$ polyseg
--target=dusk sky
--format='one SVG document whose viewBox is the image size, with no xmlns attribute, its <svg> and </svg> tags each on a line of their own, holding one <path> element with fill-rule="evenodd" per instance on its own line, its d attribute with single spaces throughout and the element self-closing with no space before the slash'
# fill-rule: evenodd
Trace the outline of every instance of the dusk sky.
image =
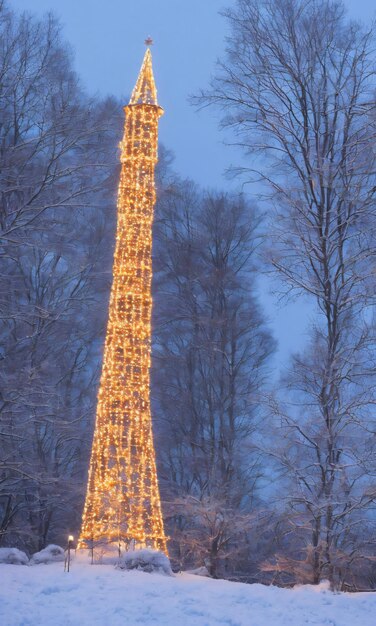
<svg viewBox="0 0 376 626">
<path fill-rule="evenodd" d="M 217 58 L 222 55 L 225 45 L 226 21 L 218 12 L 223 8 L 232 4 L 230 0 L 191 0 L 184 2 L 176 0 L 39 0 L 11 0 L 10 5 L 17 9 L 41 13 L 51 10 L 60 17 L 63 28 L 63 35 L 73 48 L 76 68 L 87 91 L 124 97 L 124 105 L 135 83 L 145 49 L 144 40 L 149 34 L 154 40 L 153 61 L 160 105 L 166 110 L 160 124 L 160 140 L 175 153 L 175 169 L 184 177 L 189 177 L 206 187 L 225 189 L 240 188 L 240 181 L 230 181 L 222 175 L 231 164 L 240 164 L 243 158 L 241 154 L 223 144 L 223 136 L 218 129 L 218 117 L 212 109 L 198 112 L 188 103 L 188 96 L 207 86 Z M 265 280 L 260 283 L 261 295 L 280 345 L 278 363 L 285 363 L 289 352 L 304 345 L 304 334 L 311 310 L 301 302 L 281 307 L 268 292 L 269 285 Z M 375 0 L 346 0 L 350 17 L 369 23 L 375 15 Z"/>
</svg>

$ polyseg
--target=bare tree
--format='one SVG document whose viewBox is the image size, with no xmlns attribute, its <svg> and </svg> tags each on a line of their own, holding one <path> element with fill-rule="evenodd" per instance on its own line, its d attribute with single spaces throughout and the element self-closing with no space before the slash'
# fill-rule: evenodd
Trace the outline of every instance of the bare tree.
<svg viewBox="0 0 376 626">
<path fill-rule="evenodd" d="M 297 561 L 306 553 L 314 583 L 324 576 L 339 585 L 355 561 L 375 553 L 371 532 L 366 542 L 358 540 L 357 528 L 369 526 L 372 502 L 371 482 L 374 471 L 374 335 L 371 311 L 374 295 L 375 221 L 375 58 L 372 46 L 373 32 L 345 19 L 343 4 L 326 0 L 238 0 L 235 7 L 225 13 L 231 28 L 225 60 L 220 64 L 210 92 L 202 95 L 205 103 L 213 103 L 224 110 L 223 124 L 235 134 L 237 144 L 244 148 L 249 161 L 242 170 L 250 180 L 266 184 L 266 201 L 273 211 L 268 259 L 288 292 L 308 295 L 316 305 L 317 317 L 307 349 L 294 357 L 290 371 L 284 377 L 285 388 L 284 403 L 275 409 L 280 421 L 278 459 L 292 480 L 284 495 L 295 534 L 291 545 Z"/>
<path fill-rule="evenodd" d="M 106 312 L 100 301 L 106 297 L 110 276 L 111 250 L 105 238 L 111 236 L 115 221 L 116 145 L 121 128 L 121 105 L 111 100 L 100 102 L 91 100 L 84 94 L 72 69 L 70 54 L 60 37 L 59 27 L 52 15 L 40 21 L 27 14 L 17 16 L 2 2 L 0 8 L 1 47 L 0 52 L 0 236 L 1 240 L 0 323 L 0 541 L 12 542 L 32 550 L 43 547 L 48 540 L 62 541 L 67 532 L 78 525 L 90 437 L 100 348 L 99 338 L 104 328 Z"/>
<path fill-rule="evenodd" d="M 261 471 L 258 454 L 250 451 L 252 439 L 260 416 L 258 409 L 268 358 L 274 346 L 255 296 L 255 251 L 258 241 L 259 218 L 249 207 L 242 196 L 234 197 L 218 194 L 203 194 L 190 182 L 173 186 L 161 196 L 157 212 L 155 265 L 156 273 L 154 374 L 155 386 L 155 408 L 159 434 L 158 440 L 165 498 L 171 503 L 167 510 L 175 543 L 177 560 L 181 563 L 205 565 L 214 577 L 227 568 L 227 574 L 235 569 L 240 539 L 250 527 L 250 516 Z"/>
<path fill-rule="evenodd" d="M 67 46 L 61 40 L 59 23 L 51 14 L 41 21 L 26 13 L 19 16 L 10 10 L 4 2 L 0 4 L 0 31 L 2 43 L 0 61 L 0 116 L 1 120 L 0 167 L 1 201 L 0 232 L 3 241 L 13 242 L 23 236 L 20 230 L 35 224 L 39 216 L 50 208 L 62 207 L 66 210 L 85 205 L 85 195 L 93 192 L 93 171 L 100 166 L 102 151 L 97 142 L 98 126 L 93 120 L 95 103 L 84 96 L 72 67 L 71 55 Z M 94 177 L 97 183 L 100 190 L 100 177 Z"/>
</svg>

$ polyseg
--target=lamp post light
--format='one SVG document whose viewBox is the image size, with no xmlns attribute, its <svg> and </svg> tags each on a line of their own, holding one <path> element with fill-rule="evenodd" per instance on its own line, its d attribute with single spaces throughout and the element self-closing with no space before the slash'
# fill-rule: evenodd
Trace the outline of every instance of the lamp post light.
<svg viewBox="0 0 376 626">
<path fill-rule="evenodd" d="M 68 547 L 67 566 L 67 572 L 71 571 L 70 570 L 70 551 L 71 553 L 72 542 L 74 541 L 74 537 L 73 535 L 69 535 L 68 538 Z"/>
</svg>

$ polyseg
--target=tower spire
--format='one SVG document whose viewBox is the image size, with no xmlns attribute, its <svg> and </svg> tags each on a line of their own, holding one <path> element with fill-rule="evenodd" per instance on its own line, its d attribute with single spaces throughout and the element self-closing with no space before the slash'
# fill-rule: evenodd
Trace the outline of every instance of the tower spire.
<svg viewBox="0 0 376 626">
<path fill-rule="evenodd" d="M 99 392 L 86 498 L 84 507 L 79 547 L 116 543 L 120 547 L 150 547 L 166 551 L 166 538 L 164 532 L 153 442 L 150 403 L 151 314 L 152 304 L 151 288 L 152 266 L 151 255 L 153 210 L 156 197 L 154 179 L 154 170 L 157 160 L 158 120 L 164 111 L 158 106 L 150 52 L 148 48 L 129 105 L 125 106 L 126 117 L 123 140 L 120 145 L 122 165 L 118 193 L 118 217 L 108 322 Z"/>
<path fill-rule="evenodd" d="M 150 48 L 147 48 L 135 87 L 134 87 L 129 104 L 131 105 L 142 104 L 149 104 L 158 106 L 157 97 L 157 92 L 152 67 L 152 60 Z"/>
</svg>

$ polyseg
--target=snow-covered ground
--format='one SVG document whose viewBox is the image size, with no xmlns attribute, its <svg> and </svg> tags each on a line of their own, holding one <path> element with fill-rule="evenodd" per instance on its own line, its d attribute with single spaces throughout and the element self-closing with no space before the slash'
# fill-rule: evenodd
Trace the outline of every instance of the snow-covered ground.
<svg viewBox="0 0 376 626">
<path fill-rule="evenodd" d="M 110 565 L 91 565 L 74 561 L 70 573 L 63 571 L 63 563 L 28 566 L 0 564 L 0 626 L 114 626 L 152 625 L 157 626 L 308 626 L 376 626 L 376 593 L 360 594 L 333 594 L 323 587 L 303 587 L 292 590 L 214 580 L 192 575 L 184 574 L 171 577 L 134 571 L 117 571 Z"/>
</svg>

